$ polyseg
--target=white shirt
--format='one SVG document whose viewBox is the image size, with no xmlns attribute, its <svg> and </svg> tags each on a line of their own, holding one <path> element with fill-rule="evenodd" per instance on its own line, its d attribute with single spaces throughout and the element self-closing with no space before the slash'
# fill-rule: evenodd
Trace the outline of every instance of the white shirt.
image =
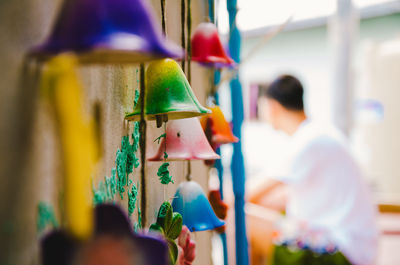
<svg viewBox="0 0 400 265">
<path fill-rule="evenodd" d="M 287 218 L 306 225 L 307 229 L 321 229 L 331 241 L 335 243 L 339 249 L 348 259 L 352 264 L 361 265 L 370 265 L 374 263 L 377 249 L 377 229 L 375 223 L 376 208 L 372 202 L 369 191 L 358 167 L 346 147 L 344 139 L 337 130 L 324 128 L 310 121 L 304 121 L 293 136 L 293 146 L 295 150 L 292 160 L 289 174 L 278 179 L 288 184 L 289 194 L 287 209 Z"/>
</svg>

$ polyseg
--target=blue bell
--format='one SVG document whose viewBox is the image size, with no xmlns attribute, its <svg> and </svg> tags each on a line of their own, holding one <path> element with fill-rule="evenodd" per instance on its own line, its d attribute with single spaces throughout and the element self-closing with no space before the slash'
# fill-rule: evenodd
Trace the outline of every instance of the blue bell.
<svg viewBox="0 0 400 265">
<path fill-rule="evenodd" d="M 187 226 L 191 232 L 196 231 L 201 231 L 210 230 L 224 225 L 224 222 L 217 218 L 204 192 L 199 184 L 193 181 L 185 181 L 180 184 L 175 194 L 174 199 L 172 203 L 173 211 L 178 212 L 182 215 L 183 219 L 183 224 Z"/>
</svg>

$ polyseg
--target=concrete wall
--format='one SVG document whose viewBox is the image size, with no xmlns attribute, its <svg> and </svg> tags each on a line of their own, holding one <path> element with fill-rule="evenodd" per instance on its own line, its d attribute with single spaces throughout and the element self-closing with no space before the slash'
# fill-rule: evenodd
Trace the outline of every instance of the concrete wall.
<svg viewBox="0 0 400 265">
<path fill-rule="evenodd" d="M 38 264 L 38 235 L 36 229 L 36 206 L 39 201 L 45 201 L 54 205 L 59 216 L 58 204 L 61 188 L 61 167 L 59 142 L 55 132 L 55 126 L 47 107 L 38 96 L 36 82 L 24 82 L 33 80 L 22 68 L 24 54 L 30 47 L 41 42 L 49 32 L 58 10 L 61 5 L 61 0 L 1 0 L 0 6 L 0 162 L 0 264 Z M 115 154 L 121 143 L 121 137 L 132 131 L 132 126 L 124 121 L 124 113 L 132 109 L 134 89 L 137 85 L 136 78 L 137 65 L 126 66 L 116 65 L 83 66 L 79 70 L 83 83 L 86 97 L 85 106 L 92 112 L 94 104 L 99 103 L 101 110 L 102 157 L 97 169 L 95 182 L 109 175 L 114 164 Z M 147 207 L 148 225 L 155 221 L 155 215 L 164 198 L 164 192 L 156 174 L 159 163 L 148 163 L 147 174 Z M 180 43 L 180 1 L 167 1 L 167 35 L 177 43 Z M 192 63 L 192 86 L 201 103 L 205 103 L 206 88 L 209 84 L 208 78 L 209 72 Z M 211 264 L 211 232 L 195 233 L 197 244 L 197 257 L 195 264 Z M 171 199 L 180 182 L 184 179 L 185 167 L 183 162 L 172 163 L 171 171 L 176 183 L 168 185 L 165 197 Z M 192 163 L 193 178 L 206 188 L 208 179 L 207 169 L 201 161 Z M 202 0 L 192 1 L 193 28 L 205 18 L 206 10 Z M 160 130 L 155 128 L 154 122 L 148 122 L 148 151 L 156 148 L 152 140 L 161 134 Z M 155 0 L 151 1 L 158 20 L 160 16 L 160 2 Z M 140 177 L 138 170 L 133 173 L 135 182 Z M 126 207 L 126 200 L 120 203 Z"/>
</svg>

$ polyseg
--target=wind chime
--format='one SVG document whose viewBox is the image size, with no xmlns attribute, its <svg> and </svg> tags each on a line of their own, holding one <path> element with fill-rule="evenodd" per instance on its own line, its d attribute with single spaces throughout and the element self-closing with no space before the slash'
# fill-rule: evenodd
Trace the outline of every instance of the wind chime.
<svg viewBox="0 0 400 265">
<path fill-rule="evenodd" d="M 64 55 L 53 57 L 63 53 L 72 53 L 82 63 L 141 63 L 140 98 L 143 103 L 145 98 L 144 62 L 162 57 L 179 58 L 183 56 L 183 49 L 167 41 L 153 22 L 150 9 L 143 0 L 72 0 L 65 1 L 51 33 L 45 42 L 30 51 L 28 58 L 40 61 L 46 61 L 42 81 L 51 104 L 55 106 L 56 119 L 59 123 L 64 155 L 64 168 L 65 198 L 64 202 L 66 225 L 65 229 L 55 230 L 44 237 L 42 241 L 42 260 L 44 265 L 57 264 L 71 264 L 76 258 L 86 263 L 102 255 L 87 250 L 100 248 L 95 242 L 108 242 L 110 235 L 113 239 L 113 246 L 136 248 L 140 249 L 135 260 L 143 260 L 149 265 L 167 264 L 167 246 L 162 240 L 146 235 L 139 235 L 133 232 L 128 217 L 115 205 L 99 205 L 94 209 L 90 205 L 85 189 L 89 189 L 93 163 L 86 163 L 95 147 L 87 146 L 82 149 L 82 143 L 93 143 L 92 129 L 81 120 L 79 92 L 81 88 L 74 73 L 76 65 L 71 56 Z M 144 112 L 144 104 L 142 104 L 140 114 L 140 145 L 142 158 L 141 181 L 141 189 L 142 221 L 146 222 L 145 142 L 146 126 Z M 74 111 L 67 105 L 72 102 L 76 103 Z M 158 255 L 153 255 L 152 251 L 157 251 Z"/>
<path fill-rule="evenodd" d="M 210 111 L 199 104 L 190 86 L 190 55 L 191 43 L 187 42 L 188 53 L 187 68 L 187 79 L 183 71 L 175 61 L 167 59 L 150 64 L 146 72 L 147 76 L 148 92 L 146 100 L 145 114 L 148 119 L 158 120 L 157 124 L 160 128 L 163 121 L 164 123 L 164 131 L 158 151 L 147 160 L 152 161 L 167 161 L 186 160 L 188 164 L 188 170 L 185 182 L 181 183 L 175 195 L 172 205 L 173 210 L 181 214 L 183 218 L 183 225 L 185 225 L 192 231 L 199 226 L 192 223 L 197 221 L 204 224 L 204 221 L 199 219 L 197 214 L 194 218 L 192 212 L 196 210 L 190 201 L 186 201 L 187 197 L 183 195 L 192 190 L 193 184 L 196 188 L 196 198 L 199 198 L 201 203 L 196 205 L 197 209 L 204 209 L 203 215 L 213 221 L 209 224 L 196 231 L 211 229 L 224 224 L 215 215 L 206 197 L 198 184 L 191 180 L 190 163 L 191 160 L 203 160 L 218 159 L 219 157 L 213 150 L 207 140 L 197 116 L 208 114 Z M 190 41 L 191 21 L 191 1 L 189 0 L 185 9 L 185 1 L 181 1 L 182 15 L 182 46 L 186 47 L 185 38 L 185 11 L 187 12 L 187 20 L 186 25 L 189 36 L 187 41 Z M 138 113 L 135 109 L 134 112 L 127 115 L 127 119 L 134 120 Z M 174 206 L 179 199 L 184 206 L 175 208 Z M 183 60 L 182 65 L 185 69 L 185 60 Z M 165 20 L 161 23 L 165 26 Z"/>
<path fill-rule="evenodd" d="M 68 265 L 79 263 L 86 264 L 97 264 L 99 260 L 107 263 L 112 263 L 109 253 L 111 247 L 113 251 L 127 254 L 119 256 L 119 260 L 145 260 L 145 265 L 152 265 L 167 264 L 167 245 L 161 240 L 148 235 L 140 235 L 132 231 L 132 225 L 128 217 L 116 204 L 99 204 L 94 209 L 90 202 L 89 194 L 90 180 L 95 163 L 97 150 L 93 122 L 87 118 L 87 114 L 83 110 L 82 88 L 76 73 L 77 61 L 72 55 L 61 55 L 49 60 L 44 69 L 41 82 L 41 91 L 44 98 L 53 109 L 54 118 L 57 122 L 62 146 L 62 157 L 64 172 L 64 191 L 65 227 L 53 230 L 46 234 L 41 241 L 41 259 L 43 265 L 63 264 Z M 152 251 L 157 251 L 160 255 L 153 255 Z M 125 249 L 130 249 L 129 254 Z"/>
<path fill-rule="evenodd" d="M 74 73 L 75 63 L 67 56 L 54 56 L 64 53 L 72 52 L 80 63 L 140 63 L 140 94 L 139 102 L 131 114 L 126 115 L 127 120 L 140 122 L 141 178 L 141 202 L 143 227 L 146 223 L 146 179 L 145 172 L 146 150 L 146 120 L 155 120 L 158 127 L 164 126 L 164 135 L 158 152 L 148 160 L 153 161 L 164 161 L 158 172 L 162 184 L 167 184 L 173 181 L 169 173 L 167 161 L 188 160 L 187 180 L 180 184 L 171 207 L 166 203 L 161 206 L 156 225 L 151 226 L 156 230 L 162 230 L 167 240 L 170 257 L 170 264 L 175 264 L 177 256 L 177 247 L 174 241 L 182 230 L 182 223 L 192 231 L 201 231 L 221 227 L 224 223 L 216 217 L 200 185 L 191 180 L 190 161 L 195 159 L 210 160 L 219 158 L 207 141 L 197 117 L 211 112 L 199 103 L 190 87 L 192 46 L 191 39 L 191 1 L 182 1 L 182 47 L 186 48 L 185 37 L 185 8 L 187 15 L 187 80 L 178 63 L 171 59 L 165 59 L 151 63 L 145 72 L 144 62 L 159 58 L 181 58 L 183 53 L 181 48 L 167 41 L 153 22 L 150 10 L 143 0 L 73 0 L 65 1 L 51 33 L 45 42 L 30 51 L 29 57 L 41 61 L 48 61 L 43 79 L 55 107 L 62 130 L 61 134 L 64 153 L 66 196 L 65 204 L 67 225 L 65 229 L 53 231 L 42 240 L 42 255 L 44 264 L 60 264 L 61 260 L 70 265 L 72 255 L 83 249 L 96 249 L 94 242 L 106 240 L 109 235 L 117 236 L 116 242 L 127 239 L 132 248 L 138 247 L 141 251 L 139 259 L 145 260 L 147 265 L 166 264 L 163 253 L 167 251 L 166 245 L 160 239 L 145 235 L 138 235 L 132 231 L 129 219 L 118 206 L 100 204 L 93 210 L 85 196 L 85 188 L 90 186 L 87 182 L 91 175 L 92 163 L 81 164 L 85 159 L 79 160 L 78 150 L 82 142 L 93 143 L 88 139 L 93 136 L 90 129 L 79 129 L 87 126 L 80 120 L 79 103 L 76 107 L 77 112 L 70 112 L 63 99 L 69 98 L 74 102 L 81 102 L 79 94 L 80 86 Z M 162 14 L 162 27 L 165 36 L 165 0 L 161 0 Z M 92 259 L 96 256 L 89 252 L 81 255 L 82 260 Z M 87 146 L 87 153 L 80 153 L 88 159 L 96 145 L 92 148 Z M 230 61 L 217 60 L 215 65 L 231 65 Z M 156 250 L 160 255 L 152 256 L 152 250 Z M 182 60 L 182 68 L 185 69 L 185 60 Z M 193 47 L 196 52 L 198 48 L 193 42 Z M 188 249 L 194 245 L 189 242 Z M 171 230 L 171 225 L 177 228 Z"/>
<path fill-rule="evenodd" d="M 216 25 L 210 21 L 199 24 L 193 35 L 191 40 L 193 49 L 192 52 L 192 59 L 201 65 L 213 69 L 214 80 L 211 86 L 209 97 L 214 104 L 218 104 L 217 89 L 218 81 L 220 73 L 220 69 L 225 68 L 234 68 L 236 65 L 232 58 L 228 56 L 221 42 Z M 210 109 L 212 113 L 201 118 L 201 124 L 209 142 L 214 150 L 220 154 L 219 145 L 238 142 L 238 138 L 233 135 L 231 128 L 218 105 L 211 105 Z M 223 200 L 223 169 L 221 161 L 217 161 L 214 166 L 215 159 L 205 161 L 207 165 L 216 167 L 218 171 L 219 181 L 219 190 L 211 190 L 208 197 L 215 212 L 220 219 L 225 219 L 227 214 L 227 205 Z M 215 229 L 220 235 L 223 246 L 224 265 L 228 264 L 227 242 L 224 228 Z M 214 1 L 209 1 L 210 19 L 214 21 Z"/>
<path fill-rule="evenodd" d="M 135 121 L 142 117 L 147 120 L 155 120 L 158 128 L 164 126 L 164 133 L 157 139 L 160 143 L 158 151 L 147 160 L 152 161 L 164 161 L 157 173 L 162 184 L 167 185 L 173 181 L 168 169 L 170 161 L 186 160 L 188 164 L 186 179 L 178 188 L 171 206 L 168 201 L 164 202 L 159 211 L 156 223 L 152 224 L 150 229 L 161 233 L 166 239 L 168 243 L 170 256 L 170 264 L 175 264 L 177 257 L 177 247 L 174 241 L 181 230 L 177 227 L 184 225 L 188 227 L 190 231 L 201 231 L 215 228 L 225 224 L 217 218 L 200 186 L 191 179 L 190 160 L 210 160 L 219 158 L 208 142 L 197 117 L 211 112 L 199 103 L 190 86 L 190 55 L 191 45 L 190 41 L 191 21 L 191 0 L 187 1 L 187 10 L 184 5 L 186 1 L 182 0 L 182 47 L 186 47 L 185 38 L 185 9 L 187 13 L 188 48 L 188 61 L 182 60 L 182 66 L 184 70 L 187 62 L 187 78 L 177 62 L 171 59 L 165 59 L 151 63 L 146 70 L 146 96 L 140 100 L 133 112 L 126 115 L 127 120 Z M 166 34 L 165 9 L 165 1 L 161 0 L 162 26 L 164 34 Z M 195 194 L 196 204 L 193 200 L 184 194 Z M 201 211 L 201 216 L 193 213 Z"/>
</svg>

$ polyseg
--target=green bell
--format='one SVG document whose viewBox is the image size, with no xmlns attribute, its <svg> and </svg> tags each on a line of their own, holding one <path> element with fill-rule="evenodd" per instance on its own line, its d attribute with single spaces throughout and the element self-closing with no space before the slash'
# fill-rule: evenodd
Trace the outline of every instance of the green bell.
<svg viewBox="0 0 400 265">
<path fill-rule="evenodd" d="M 211 112 L 201 105 L 194 94 L 184 73 L 177 62 L 171 59 L 164 59 L 153 62 L 149 65 L 146 72 L 146 89 L 144 113 L 146 120 L 157 120 L 157 124 L 160 125 L 163 121 L 188 118 L 203 115 Z M 140 118 L 141 102 L 139 101 L 132 113 L 126 115 L 125 119 L 133 121 L 138 121 Z"/>
</svg>

